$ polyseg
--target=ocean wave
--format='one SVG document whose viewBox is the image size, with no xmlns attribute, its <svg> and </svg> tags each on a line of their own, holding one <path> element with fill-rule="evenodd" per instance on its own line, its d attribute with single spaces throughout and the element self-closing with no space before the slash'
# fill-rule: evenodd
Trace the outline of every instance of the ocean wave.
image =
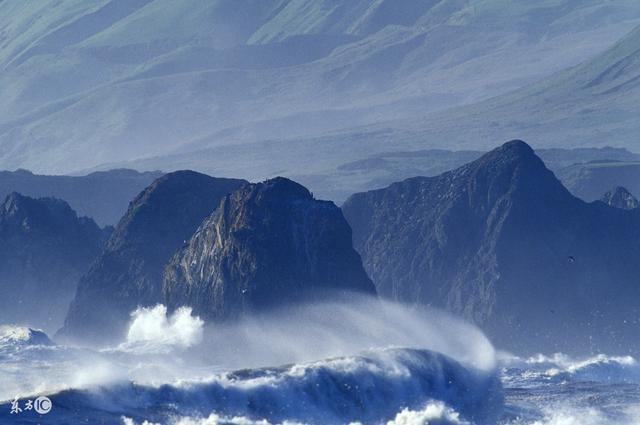
<svg viewBox="0 0 640 425">
<path fill-rule="evenodd" d="M 461 419 L 459 413 L 442 402 L 438 401 L 433 401 L 426 404 L 424 408 L 420 410 L 411 410 L 406 408 L 399 412 L 393 420 L 387 422 L 387 425 L 470 425 L 472 424 Z"/>
<path fill-rule="evenodd" d="M 429 401 L 421 410 L 411 410 L 407 408 L 396 414 L 393 419 L 386 422 L 386 425 L 473 425 L 470 423 L 459 418 L 460 414 L 442 402 L 438 401 Z M 185 417 L 175 418 L 167 422 L 171 425 L 314 425 L 312 424 L 286 420 L 280 423 L 272 423 L 265 419 L 252 419 L 245 416 L 223 416 L 216 413 L 213 413 L 206 417 Z M 128 417 L 122 417 L 123 425 L 162 425 L 146 421 L 139 423 Z M 359 421 L 349 423 L 349 425 L 364 425 Z M 379 424 L 384 425 L 384 420 Z"/>
<path fill-rule="evenodd" d="M 39 345 L 50 346 L 54 344 L 42 330 L 20 326 L 2 325 L 0 327 L 0 353 L 2 353 L 12 349 L 21 348 L 28 346 L 37 346 Z"/>
<path fill-rule="evenodd" d="M 602 354 L 580 359 L 576 359 L 561 353 L 557 353 L 552 356 L 546 356 L 541 354 L 527 358 L 511 357 L 502 357 L 501 363 L 505 370 L 509 371 L 508 376 L 531 380 L 532 379 L 560 381 L 577 381 L 611 383 L 640 383 L 640 365 L 636 359 L 630 356 L 610 356 Z"/>
<path fill-rule="evenodd" d="M 465 367 L 448 357 L 426 350 L 398 349 L 380 349 L 358 356 L 344 357 L 274 368 L 249 369 L 223 373 L 205 381 L 189 381 L 155 388 L 131 383 L 81 390 L 68 390 L 50 396 L 56 408 L 47 418 L 55 423 L 76 423 L 89 418 L 107 423 L 122 423 L 123 416 L 136 423 L 171 423 L 172 418 L 209 418 L 213 412 L 220 418 L 244 418 L 250 421 L 278 424 L 294 422 L 316 424 L 347 424 L 353 422 L 369 423 L 412 424 L 409 418 L 441 413 L 440 423 L 471 422 L 478 424 L 495 423 L 502 406 L 501 386 L 498 375 Z M 424 405 L 428 400 L 437 400 L 441 404 Z"/>
<path fill-rule="evenodd" d="M 640 424 L 640 405 L 634 405 L 619 409 L 614 412 L 606 412 L 597 408 L 586 406 L 575 406 L 565 403 L 557 403 L 547 407 L 541 414 L 540 418 L 532 420 L 517 420 L 506 422 L 501 425 L 636 425 Z"/>
</svg>

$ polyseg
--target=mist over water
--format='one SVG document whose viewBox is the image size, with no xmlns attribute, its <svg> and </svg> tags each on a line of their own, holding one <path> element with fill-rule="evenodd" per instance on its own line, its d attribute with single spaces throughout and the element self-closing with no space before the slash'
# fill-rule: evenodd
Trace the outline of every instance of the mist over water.
<svg viewBox="0 0 640 425">
<path fill-rule="evenodd" d="M 363 423 L 394 425 L 575 425 L 637 425 L 640 420 L 640 367 L 633 357 L 596 356 L 587 358 L 573 358 L 560 354 L 522 358 L 497 351 L 478 328 L 441 312 L 413 308 L 369 297 L 355 296 L 345 300 L 304 304 L 223 323 L 207 323 L 184 307 L 169 313 L 163 304 L 132 311 L 126 339 L 112 348 L 93 350 L 47 344 L 46 338 L 19 328 L 4 328 L 0 349 L 0 409 L 5 409 L 12 398 L 48 393 L 56 406 L 77 406 L 70 411 L 59 409 L 47 417 L 53 424 L 73 423 L 82 413 L 102 418 L 104 423 L 194 425 L 242 424 L 246 425 Z"/>
<path fill-rule="evenodd" d="M 0 399 L 7 400 L 17 393 L 57 391 L 66 388 L 76 388 L 129 379 L 139 383 L 156 385 L 177 380 L 201 378 L 204 369 L 210 375 L 225 370 L 307 362 L 342 356 L 351 356 L 370 350 L 389 347 L 423 349 L 441 353 L 473 368 L 489 371 L 495 366 L 495 353 L 490 341 L 475 327 L 438 311 L 423 311 L 369 297 L 352 296 L 349 301 L 315 303 L 274 311 L 224 324 L 207 324 L 198 317 L 193 316 L 190 308 L 181 308 L 170 314 L 164 305 L 138 309 L 132 313 L 126 340 L 114 347 L 98 350 L 91 350 L 69 346 L 32 346 L 21 340 L 13 340 L 3 346 L 3 360 L 24 361 L 38 359 L 37 372 L 32 374 L 28 370 L 21 370 L 20 387 L 12 382 L 0 382 Z M 55 376 L 47 383 L 47 376 Z M 43 375 L 42 369 L 51 372 Z"/>
<path fill-rule="evenodd" d="M 332 357 L 353 355 L 366 350 L 384 347 L 409 347 L 417 349 L 426 349 L 441 353 L 469 366 L 487 371 L 495 367 L 495 352 L 490 342 L 478 328 L 440 311 L 412 308 L 391 302 L 364 296 L 353 296 L 347 301 L 315 303 L 283 309 L 238 320 L 232 323 L 206 326 L 204 348 L 210 357 L 220 364 L 232 368 L 305 362 Z"/>
</svg>

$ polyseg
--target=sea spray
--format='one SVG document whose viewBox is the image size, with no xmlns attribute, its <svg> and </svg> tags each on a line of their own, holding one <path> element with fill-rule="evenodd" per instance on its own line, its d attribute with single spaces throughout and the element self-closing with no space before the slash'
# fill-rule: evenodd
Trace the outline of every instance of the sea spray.
<svg viewBox="0 0 640 425">
<path fill-rule="evenodd" d="M 429 401 L 444 403 L 448 408 L 442 411 L 449 418 L 457 417 L 460 423 L 493 424 L 497 420 L 502 408 L 501 386 L 497 375 L 467 368 L 445 356 L 425 350 L 399 349 L 379 349 L 365 352 L 358 356 L 342 357 L 308 363 L 277 367 L 239 370 L 220 374 L 202 382 L 192 381 L 154 387 L 135 384 L 111 385 L 91 390 L 71 390 L 51 396 L 55 404 L 74 406 L 78 412 L 108 411 L 109 406 L 126 406 L 126 416 L 137 423 L 145 421 L 166 423 L 178 416 L 205 418 L 213 413 L 222 417 L 245 417 L 255 421 L 264 420 L 272 424 L 279 424 L 287 421 L 312 424 L 382 423 L 395 420 L 403 411 L 422 412 Z M 78 421 L 75 412 L 62 411 L 51 417 L 61 423 Z M 433 406 L 423 414 L 434 414 Z"/>
<path fill-rule="evenodd" d="M 199 344 L 202 340 L 204 322 L 198 317 L 192 316 L 192 309 L 188 307 L 181 307 L 171 314 L 167 316 L 167 308 L 160 304 L 150 308 L 137 308 L 131 315 L 132 319 L 127 334 L 125 343 L 120 346 L 124 349 L 136 347 L 140 349 L 145 348 L 151 350 L 159 348 L 168 348 L 172 347 L 187 348 Z"/>
<path fill-rule="evenodd" d="M 199 349 L 206 351 L 207 357 L 228 368 L 257 367 L 279 364 L 306 362 L 333 357 L 352 355 L 371 348 L 388 347 L 408 347 L 429 350 L 444 354 L 470 367 L 488 371 L 494 369 L 496 360 L 493 346 L 479 329 L 468 323 L 437 310 L 417 309 L 395 303 L 365 296 L 354 296 L 345 301 L 339 301 L 305 304 L 247 317 L 231 322 L 206 325 L 204 340 Z"/>
<path fill-rule="evenodd" d="M 26 390 L 48 393 L 56 406 L 67 406 L 67 409 L 54 409 L 47 419 L 54 423 L 74 423 L 89 417 L 121 422 L 122 415 L 140 423 L 146 420 L 167 423 L 172 418 L 243 417 L 277 423 L 288 421 L 323 424 L 390 421 L 403 412 L 421 412 L 429 400 L 444 403 L 464 420 L 484 423 L 498 414 L 502 404 L 502 395 L 496 371 L 493 347 L 477 328 L 438 312 L 425 312 L 371 298 L 352 297 L 347 301 L 306 304 L 241 319 L 233 323 L 210 323 L 205 325 L 186 308 L 170 313 L 162 305 L 133 311 L 126 340 L 116 347 L 94 351 L 66 346 L 40 347 L 18 351 L 12 360 L 15 367 L 39 365 L 38 373 L 22 372 Z M 7 392 L 5 400 L 14 397 Z"/>
</svg>

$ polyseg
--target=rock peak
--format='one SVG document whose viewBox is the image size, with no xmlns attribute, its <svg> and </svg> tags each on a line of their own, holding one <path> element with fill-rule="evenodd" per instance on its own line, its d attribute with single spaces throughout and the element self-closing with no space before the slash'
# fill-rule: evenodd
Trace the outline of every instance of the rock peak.
<svg viewBox="0 0 640 425">
<path fill-rule="evenodd" d="M 314 199 L 308 189 L 298 183 L 284 177 L 279 176 L 274 178 L 266 180 L 264 182 L 251 185 L 253 191 L 268 193 L 272 196 L 279 198 L 286 197 L 290 199 L 294 198 L 305 199 Z"/>
<path fill-rule="evenodd" d="M 640 206 L 640 202 L 625 188 L 621 186 L 617 186 L 612 189 L 606 193 L 604 195 L 601 199 L 601 201 L 610 206 L 616 208 L 628 210 L 635 209 Z"/>
<path fill-rule="evenodd" d="M 505 143 L 501 146 L 484 155 L 490 158 L 499 158 L 516 162 L 525 161 L 541 161 L 534 152 L 533 148 L 524 141 L 515 139 L 517 140 L 512 140 Z"/>
</svg>

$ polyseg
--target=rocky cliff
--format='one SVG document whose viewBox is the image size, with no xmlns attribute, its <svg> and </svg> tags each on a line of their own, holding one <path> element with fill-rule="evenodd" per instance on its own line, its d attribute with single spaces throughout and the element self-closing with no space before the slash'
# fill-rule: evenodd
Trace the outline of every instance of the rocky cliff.
<svg viewBox="0 0 640 425">
<path fill-rule="evenodd" d="M 360 256 L 352 247 L 351 230 L 342 213 L 332 202 L 315 200 L 309 190 L 294 182 L 281 177 L 261 183 L 248 185 L 225 197 L 217 211 L 205 221 L 187 245 L 174 256 L 167 268 L 164 280 L 165 300 L 171 308 L 189 304 L 200 316 L 217 320 L 236 317 L 244 313 L 259 311 L 290 302 L 317 298 L 336 292 L 354 292 L 374 293 L 374 288 L 362 267 Z"/>
<path fill-rule="evenodd" d="M 52 198 L 33 199 L 14 192 L 8 195 L 0 207 L 0 323 L 20 323 L 49 330 L 53 330 L 60 326 L 75 290 L 78 277 L 88 269 L 91 262 L 100 251 L 110 231 L 100 229 L 91 219 L 80 217 L 63 201 Z"/>
<path fill-rule="evenodd" d="M 640 205 L 639 201 L 624 187 L 617 186 L 606 193 L 600 200 L 606 204 L 613 207 L 628 210 L 637 209 Z"/>
<path fill-rule="evenodd" d="M 342 207 L 354 233 L 354 245 L 361 254 L 365 268 L 382 296 L 406 302 L 435 306 L 461 315 L 481 325 L 503 347 L 524 350 L 558 349 L 571 352 L 588 346 L 594 350 L 625 351 L 639 345 L 636 337 L 638 310 L 640 263 L 640 217 L 633 212 L 608 207 L 600 203 L 587 204 L 571 195 L 524 142 L 514 140 L 460 168 L 433 178 L 417 177 L 393 184 L 387 188 L 353 195 Z"/>
<path fill-rule="evenodd" d="M 159 178 L 137 196 L 130 204 L 127 212 L 118 224 L 104 251 L 80 281 L 77 292 L 67 315 L 64 328 L 57 335 L 63 337 L 80 338 L 84 341 L 106 341 L 120 337 L 132 311 L 138 306 L 151 305 L 161 301 L 161 289 L 163 268 L 172 256 L 191 236 L 203 220 L 214 211 L 223 197 L 243 184 L 243 180 L 215 178 L 191 171 L 178 171 Z"/>
</svg>

